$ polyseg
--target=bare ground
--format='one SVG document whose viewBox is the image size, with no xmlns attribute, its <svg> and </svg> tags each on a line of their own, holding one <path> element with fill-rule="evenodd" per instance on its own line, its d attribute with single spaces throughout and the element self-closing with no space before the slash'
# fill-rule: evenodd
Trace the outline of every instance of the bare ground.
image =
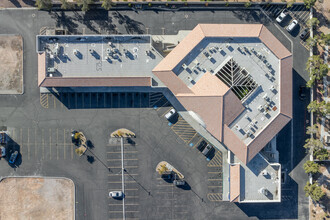
<svg viewBox="0 0 330 220">
<path fill-rule="evenodd" d="M 22 94 L 23 90 L 23 40 L 21 36 L 13 35 L 0 35 L 0 94 Z"/>
<path fill-rule="evenodd" d="M 67 220 L 74 219 L 74 193 L 75 191 L 73 182 L 71 180 L 58 178 L 5 178 L 0 183 L 0 219 L 13 220 L 29 219 L 38 220 L 42 220 L 46 219 L 49 220 L 53 219 L 60 220 Z"/>
</svg>

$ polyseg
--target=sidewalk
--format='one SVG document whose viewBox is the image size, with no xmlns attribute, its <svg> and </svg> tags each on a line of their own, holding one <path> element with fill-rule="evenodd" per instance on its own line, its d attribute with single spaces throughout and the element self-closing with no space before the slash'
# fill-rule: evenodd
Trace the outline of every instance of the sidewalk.
<svg viewBox="0 0 330 220">
<path fill-rule="evenodd" d="M 19 8 L 30 7 L 34 7 L 35 3 L 34 1 L 30 0 L 0 0 L 0 8 Z M 129 2 L 133 3 L 142 2 L 148 2 L 155 3 L 159 2 L 176 3 L 183 3 L 188 2 L 186 3 L 192 2 L 196 3 L 198 2 L 202 4 L 204 3 L 204 1 L 198 0 L 189 0 L 185 1 L 181 0 L 172 1 L 164 0 L 155 1 L 151 0 L 130 0 L 132 1 L 126 0 L 113 0 L 113 3 L 120 2 L 124 2 L 128 4 Z M 244 3 L 249 1 L 247 0 L 239 0 L 209 1 L 205 0 L 205 2 L 212 3 L 224 3 L 228 2 L 229 3 Z M 251 3 L 280 3 L 285 4 L 280 0 L 266 0 L 268 1 L 262 0 L 252 0 Z M 296 0 L 295 4 L 296 3 L 303 3 L 303 0 Z M 325 11 L 329 11 L 326 8 Z M 73 2 L 71 0 L 67 0 L 69 1 Z M 286 1 L 290 2 L 290 0 Z"/>
</svg>

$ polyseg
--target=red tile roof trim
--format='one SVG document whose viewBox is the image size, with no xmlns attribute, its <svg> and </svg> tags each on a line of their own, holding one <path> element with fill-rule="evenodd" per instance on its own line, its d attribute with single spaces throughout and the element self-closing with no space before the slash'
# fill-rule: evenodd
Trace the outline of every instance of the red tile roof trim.
<svg viewBox="0 0 330 220">
<path fill-rule="evenodd" d="M 150 87 L 151 85 L 151 77 L 46 77 L 43 81 L 40 86 L 45 87 L 136 87 L 134 86 L 141 87 Z"/>
<path fill-rule="evenodd" d="M 233 164 L 235 165 L 230 165 L 230 202 L 239 202 L 240 190 L 240 165 L 238 164 Z"/>
</svg>

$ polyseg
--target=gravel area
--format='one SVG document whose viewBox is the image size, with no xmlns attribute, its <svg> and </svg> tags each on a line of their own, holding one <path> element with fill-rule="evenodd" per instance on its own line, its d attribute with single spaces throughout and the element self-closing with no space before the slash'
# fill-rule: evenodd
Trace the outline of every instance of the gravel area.
<svg viewBox="0 0 330 220">
<path fill-rule="evenodd" d="M 0 94 L 23 94 L 23 40 L 21 36 L 15 35 L 0 35 Z"/>
<path fill-rule="evenodd" d="M 23 219 L 43 220 L 48 219 L 65 220 L 74 219 L 74 193 L 75 191 L 73 182 L 69 179 L 55 178 L 17 178 L 11 177 L 3 179 L 0 183 L 0 219 L 12 220 Z"/>
</svg>

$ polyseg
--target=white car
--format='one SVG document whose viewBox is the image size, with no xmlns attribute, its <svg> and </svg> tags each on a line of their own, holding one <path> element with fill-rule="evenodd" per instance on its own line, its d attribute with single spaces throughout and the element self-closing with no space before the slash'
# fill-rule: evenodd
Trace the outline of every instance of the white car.
<svg viewBox="0 0 330 220">
<path fill-rule="evenodd" d="M 113 191 L 109 192 L 109 197 L 116 198 L 122 198 L 123 196 L 123 192 L 121 191 Z"/>
<path fill-rule="evenodd" d="M 288 14 L 286 10 L 283 10 L 281 13 L 276 19 L 277 22 L 280 23 L 284 20 L 287 15 Z"/>
<path fill-rule="evenodd" d="M 298 21 L 297 20 L 293 20 L 287 27 L 288 28 L 286 28 L 288 32 L 289 32 L 293 31 L 298 24 Z"/>
<path fill-rule="evenodd" d="M 165 118 L 169 120 L 172 116 L 176 114 L 176 111 L 173 107 L 166 115 L 165 113 Z"/>
</svg>

